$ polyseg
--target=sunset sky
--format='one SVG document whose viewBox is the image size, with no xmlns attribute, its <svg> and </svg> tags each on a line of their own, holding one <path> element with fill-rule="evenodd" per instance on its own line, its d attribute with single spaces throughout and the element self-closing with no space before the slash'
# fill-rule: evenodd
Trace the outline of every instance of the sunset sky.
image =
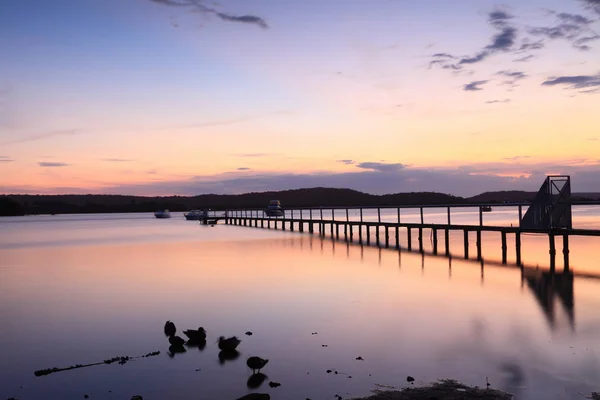
<svg viewBox="0 0 600 400">
<path fill-rule="evenodd" d="M 537 190 L 546 174 L 571 174 L 574 192 L 600 191 L 600 0 L 453 0 L 220 0 L 1 0 L 0 15 L 0 193 L 105 193 L 151 195 L 232 193 L 320 186 L 347 187 L 372 193 L 434 191 L 470 196 L 488 190 Z"/>
</svg>

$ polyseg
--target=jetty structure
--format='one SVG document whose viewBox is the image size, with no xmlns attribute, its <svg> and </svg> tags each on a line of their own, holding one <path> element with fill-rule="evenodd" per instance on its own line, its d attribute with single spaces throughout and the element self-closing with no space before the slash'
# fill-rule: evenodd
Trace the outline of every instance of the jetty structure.
<svg viewBox="0 0 600 400">
<path fill-rule="evenodd" d="M 353 242 L 357 239 L 359 244 L 369 245 L 373 242 L 378 246 L 401 248 L 400 239 L 401 230 L 406 230 L 406 249 L 410 251 L 417 250 L 424 253 L 425 230 L 431 240 L 433 254 L 437 255 L 440 249 L 439 236 L 443 234 L 445 256 L 451 256 L 450 233 L 454 231 L 462 232 L 463 253 L 465 260 L 470 258 L 469 236 L 475 235 L 476 259 L 482 260 L 482 233 L 487 232 L 499 233 L 501 240 L 501 256 L 503 265 L 507 263 L 507 235 L 514 235 L 514 248 L 517 265 L 521 265 L 521 239 L 524 234 L 547 235 L 551 270 L 556 267 L 556 237 L 562 238 L 563 267 L 565 271 L 569 271 L 569 237 L 574 236 L 600 236 L 600 230 L 592 229 L 573 229 L 572 222 L 571 180 L 569 175 L 550 175 L 545 179 L 532 203 L 466 204 L 438 205 L 408 205 L 373 207 L 308 207 L 286 208 L 282 216 L 268 216 L 265 209 L 228 209 L 223 213 L 214 212 L 200 223 L 213 224 L 223 219 L 228 225 L 297 231 L 326 236 L 328 232 L 331 238 Z M 484 224 L 484 215 L 493 208 L 518 208 L 519 226 L 497 226 Z M 452 211 L 466 208 L 477 208 L 479 212 L 479 225 L 455 224 L 452 220 Z M 446 223 L 425 223 L 425 214 L 428 209 L 446 209 Z M 402 219 L 403 210 L 419 210 L 420 221 L 408 222 Z M 376 218 L 365 218 L 365 214 L 376 212 Z M 390 242 L 391 230 L 395 239 L 394 244 Z M 391 212 L 394 216 L 393 221 L 388 218 Z M 382 210 L 387 217 L 382 219 Z"/>
</svg>

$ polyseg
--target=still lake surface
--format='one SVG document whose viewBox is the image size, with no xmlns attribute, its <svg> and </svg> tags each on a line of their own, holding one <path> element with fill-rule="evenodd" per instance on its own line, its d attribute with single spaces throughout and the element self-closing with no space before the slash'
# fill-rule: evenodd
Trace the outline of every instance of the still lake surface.
<svg viewBox="0 0 600 400">
<path fill-rule="evenodd" d="M 485 387 L 486 376 L 493 387 L 513 392 L 520 399 L 576 399 L 600 389 L 600 278 L 599 238 L 571 238 L 571 274 L 562 274 L 561 243 L 557 242 L 557 274 L 550 275 L 547 236 L 523 236 L 523 269 L 500 265 L 500 234 L 483 234 L 483 263 L 462 259 L 462 232 L 451 237 L 452 259 L 336 241 L 305 233 L 219 225 L 210 228 L 184 219 L 181 213 L 172 213 L 173 218 L 161 220 L 145 213 L 127 214 L 35 216 L 0 218 L 0 399 L 81 399 L 86 393 L 92 399 L 128 399 L 137 394 L 146 399 L 235 399 L 249 392 L 269 392 L 273 399 L 333 399 L 337 393 L 345 398 L 367 395 L 381 385 L 404 388 L 408 374 L 424 385 L 443 377 Z M 162 329 L 166 320 L 175 321 L 178 331 L 203 326 L 208 332 L 207 347 L 172 355 Z M 137 356 L 159 350 L 158 356 L 133 360 L 124 364 L 100 365 L 35 377 L 34 370 L 98 362 L 117 356 Z M 262 371 L 268 377 L 256 391 L 246 387 L 251 374 L 244 360 L 254 354 L 271 360 Z M 574 227 L 600 229 L 600 207 L 574 207 Z M 241 337 L 239 359 L 220 362 L 216 342 L 220 335 Z M 494 211 L 485 215 L 485 224 L 517 224 L 516 210 Z M 471 209 L 452 212 L 453 223 L 478 223 L 478 214 Z M 445 210 L 426 210 L 425 222 L 445 221 Z M 402 221 L 419 221 L 418 212 L 403 212 Z M 509 263 L 514 261 L 514 239 L 509 235 Z M 269 388 L 268 381 L 281 382 L 281 387 Z M 383 216 L 393 221 L 394 209 Z"/>
</svg>

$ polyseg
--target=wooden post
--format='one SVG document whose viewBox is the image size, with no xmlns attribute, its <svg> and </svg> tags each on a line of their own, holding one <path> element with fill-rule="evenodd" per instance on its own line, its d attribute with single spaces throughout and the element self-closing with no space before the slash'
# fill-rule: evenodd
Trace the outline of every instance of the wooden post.
<svg viewBox="0 0 600 400">
<path fill-rule="evenodd" d="M 312 207 L 309 211 L 309 218 L 312 222 L 313 217 L 312 214 L 312 210 L 313 212 Z"/>
<path fill-rule="evenodd" d="M 516 264 L 520 266 L 521 266 L 521 235 L 520 231 L 517 231 L 515 234 L 516 255 Z"/>
<path fill-rule="evenodd" d="M 277 217 L 274 221 L 274 229 L 278 229 L 278 222 Z"/>
<path fill-rule="evenodd" d="M 519 226 L 518 224 L 519 228 L 521 226 L 522 214 L 522 207 L 520 204 L 518 207 L 519 222 Z"/>
<path fill-rule="evenodd" d="M 290 224 L 290 231 L 294 231 L 294 211 L 292 208 L 291 212 L 289 226 Z"/>
<path fill-rule="evenodd" d="M 362 224 L 363 220 L 363 210 L 361 206 L 360 211 L 360 221 Z"/>
<path fill-rule="evenodd" d="M 331 211 L 332 211 L 332 221 L 335 221 L 335 216 L 334 212 L 335 210 L 333 207 Z"/>
<path fill-rule="evenodd" d="M 335 238 L 339 240 L 339 225 L 337 222 L 335 225 L 336 236 L 337 237 Z"/>
<path fill-rule="evenodd" d="M 423 207 L 420 207 L 420 218 L 421 224 L 424 224 L 424 220 Z"/>
<path fill-rule="evenodd" d="M 334 224 L 333 220 L 330 224 L 330 235 L 333 239 L 334 235 Z"/>
<path fill-rule="evenodd" d="M 322 222 L 323 218 L 323 211 L 321 207 L 320 209 L 320 219 Z"/>
<path fill-rule="evenodd" d="M 346 220 L 348 223 L 349 219 L 349 211 L 347 207 L 346 209 Z"/>
<path fill-rule="evenodd" d="M 399 225 L 401 221 L 401 216 L 400 207 L 398 207 L 397 210 L 397 221 Z"/>
<path fill-rule="evenodd" d="M 378 247 L 380 244 L 380 226 L 378 225 L 375 226 L 376 230 L 376 243 Z"/>
<path fill-rule="evenodd" d="M 386 248 L 389 248 L 389 226 L 386 225 L 385 228 L 385 244 Z"/>
<path fill-rule="evenodd" d="M 449 207 L 447 207 L 447 224 L 450 225 L 451 225 L 451 208 Z"/>
<path fill-rule="evenodd" d="M 482 258 L 482 233 L 480 229 L 479 228 L 476 232 L 476 239 L 477 255 L 477 259 L 479 262 Z"/>
<path fill-rule="evenodd" d="M 261 228 L 264 228 L 264 219 L 262 219 L 260 220 Z"/>
<path fill-rule="evenodd" d="M 423 253 L 424 249 L 423 248 L 423 229 L 424 228 L 420 227 L 418 229 L 418 238 L 419 248 L 419 252 Z"/>
<path fill-rule="evenodd" d="M 483 215 L 482 206 L 480 206 L 479 209 L 479 225 L 482 226 L 483 226 Z"/>
<path fill-rule="evenodd" d="M 410 252 L 412 249 L 412 232 L 410 227 L 407 227 L 407 247 Z"/>
<path fill-rule="evenodd" d="M 437 230 L 436 228 L 432 228 L 433 244 L 433 252 L 436 256 L 438 253 L 438 241 Z"/>
<path fill-rule="evenodd" d="M 362 223 L 358 225 L 359 242 L 359 244 L 361 244 L 362 246 L 363 241 L 362 236 L 363 238 L 362 231 Z"/>
<path fill-rule="evenodd" d="M 348 241 L 348 222 L 344 223 L 344 240 L 347 241 Z"/>
<path fill-rule="evenodd" d="M 365 225 L 366 231 L 367 241 L 367 245 L 371 244 L 370 243 L 370 227 L 369 225 Z"/>
<path fill-rule="evenodd" d="M 506 264 L 507 262 L 507 235 L 505 231 L 502 231 L 501 234 L 502 254 L 502 264 Z"/>
<path fill-rule="evenodd" d="M 381 218 L 380 209 L 378 206 L 377 210 L 378 216 L 378 223 L 381 223 Z"/>
<path fill-rule="evenodd" d="M 353 225 L 350 224 L 349 227 L 349 238 L 352 243 L 353 240 Z"/>
<path fill-rule="evenodd" d="M 555 271 L 555 257 L 556 253 L 555 242 L 555 237 L 553 233 L 549 233 L 549 245 L 550 263 L 550 267 L 551 271 Z"/>
<path fill-rule="evenodd" d="M 314 233 L 314 226 L 312 220 L 310 220 L 309 223 L 309 233 L 312 234 Z"/>
<path fill-rule="evenodd" d="M 445 229 L 445 254 L 446 256 L 450 256 L 450 241 L 449 234 L 450 230 L 448 229 L 449 228 Z"/>
<path fill-rule="evenodd" d="M 468 230 L 464 230 L 464 258 L 467 259 L 469 258 L 469 232 Z"/>
<path fill-rule="evenodd" d="M 564 263 L 563 268 L 564 266 L 564 272 L 568 272 L 569 270 L 569 235 L 564 233 L 563 238 L 563 251 Z"/>
<path fill-rule="evenodd" d="M 400 249 L 399 232 L 399 226 L 396 226 L 395 229 L 395 236 L 396 248 L 399 249 Z"/>
</svg>

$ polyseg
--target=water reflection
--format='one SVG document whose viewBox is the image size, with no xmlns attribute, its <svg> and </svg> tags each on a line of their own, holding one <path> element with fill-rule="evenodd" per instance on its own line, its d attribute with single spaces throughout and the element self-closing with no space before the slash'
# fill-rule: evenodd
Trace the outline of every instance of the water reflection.
<svg viewBox="0 0 600 400">
<path fill-rule="evenodd" d="M 255 389 L 261 386 L 264 381 L 269 377 L 261 372 L 253 374 L 248 378 L 247 383 L 247 387 L 251 389 Z"/>
<path fill-rule="evenodd" d="M 238 359 L 240 355 L 240 353 L 236 350 L 221 350 L 218 354 L 219 364 L 223 365 L 228 361 L 234 361 Z"/>
<path fill-rule="evenodd" d="M 543 311 L 552 330 L 556 330 L 558 322 L 556 316 L 556 303 L 560 302 L 567 314 L 568 318 L 568 323 L 573 332 L 575 328 L 574 303 L 573 273 L 568 272 L 560 274 L 553 271 L 542 271 L 538 269 L 523 268 L 522 278 L 526 281 L 528 286 L 534 294 L 537 301 Z"/>
</svg>

